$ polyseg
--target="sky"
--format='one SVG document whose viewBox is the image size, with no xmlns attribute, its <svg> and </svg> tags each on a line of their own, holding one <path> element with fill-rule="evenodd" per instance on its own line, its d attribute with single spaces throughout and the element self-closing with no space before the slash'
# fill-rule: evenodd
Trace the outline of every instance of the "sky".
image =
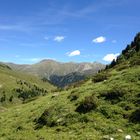
<svg viewBox="0 0 140 140">
<path fill-rule="evenodd" d="M 44 59 L 51 59 L 62 62 L 100 62 L 105 64 L 109 63 L 118 56 L 125 47 L 132 41 L 134 37 L 140 30 L 140 12 L 139 8 L 140 4 L 140 0 L 68 0 L 4 0 L 0 0 L 0 61 L 5 62 L 11 62 L 19 64 L 33 64 L 38 62 Z"/>
</svg>

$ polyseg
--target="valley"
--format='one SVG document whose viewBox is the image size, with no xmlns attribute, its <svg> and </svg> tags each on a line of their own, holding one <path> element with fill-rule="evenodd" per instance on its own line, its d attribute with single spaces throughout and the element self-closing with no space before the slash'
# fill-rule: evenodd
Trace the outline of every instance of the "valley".
<svg viewBox="0 0 140 140">
<path fill-rule="evenodd" d="M 42 69 L 44 75 L 47 68 L 44 68 L 46 63 L 51 63 L 46 60 L 38 64 L 31 66 L 20 66 L 8 64 L 8 65 L 1 63 L 0 66 L 0 140 L 54 140 L 58 139 L 63 140 L 87 140 L 109 140 L 112 138 L 118 140 L 124 139 L 127 135 L 131 136 L 133 140 L 139 140 L 140 136 L 140 33 L 138 33 L 133 40 L 122 52 L 117 58 L 118 59 L 112 61 L 109 65 L 98 67 L 99 69 L 93 72 L 85 79 L 81 78 L 81 80 L 64 88 L 60 89 L 48 82 L 48 80 L 41 80 L 40 73 Z M 69 68 L 65 71 L 63 68 L 63 73 L 68 74 L 67 70 L 70 70 L 70 64 L 68 64 Z M 54 62 L 52 68 L 58 63 Z M 71 75 L 75 80 L 75 74 Z M 59 84 L 59 77 L 56 76 Z M 82 74 L 84 67 L 82 71 L 78 70 Z M 35 66 L 35 69 L 31 68 Z M 106 68 L 101 70 L 100 68 Z"/>
</svg>

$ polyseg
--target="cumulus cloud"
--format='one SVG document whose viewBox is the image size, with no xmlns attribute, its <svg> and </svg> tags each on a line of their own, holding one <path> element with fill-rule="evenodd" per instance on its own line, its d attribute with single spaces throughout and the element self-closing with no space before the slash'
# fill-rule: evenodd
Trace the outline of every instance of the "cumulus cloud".
<svg viewBox="0 0 140 140">
<path fill-rule="evenodd" d="M 114 58 L 116 61 L 117 56 L 119 56 L 119 53 L 114 54 L 112 53 L 113 54 L 108 54 L 105 56 L 104 56 L 103 60 L 106 61 L 111 62 Z"/>
<path fill-rule="evenodd" d="M 106 38 L 102 36 L 98 37 L 92 40 L 93 43 L 102 43 L 106 41 Z"/>
<path fill-rule="evenodd" d="M 54 39 L 54 41 L 61 42 L 66 38 L 63 36 L 56 36 Z"/>
<path fill-rule="evenodd" d="M 73 56 L 77 56 L 81 54 L 82 53 L 78 50 L 74 50 L 76 51 L 73 51 L 69 53 L 66 54 L 71 57 Z"/>
</svg>

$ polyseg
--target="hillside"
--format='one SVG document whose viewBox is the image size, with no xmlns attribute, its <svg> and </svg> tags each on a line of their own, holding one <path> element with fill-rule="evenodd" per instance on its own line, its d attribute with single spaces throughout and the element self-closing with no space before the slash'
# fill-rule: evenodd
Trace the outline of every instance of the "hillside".
<svg viewBox="0 0 140 140">
<path fill-rule="evenodd" d="M 51 82 L 52 83 L 59 87 L 63 87 L 69 84 L 80 81 L 80 80 L 84 80 L 86 76 L 92 75 L 96 73 L 100 70 L 105 68 L 106 67 L 102 64 L 98 63 L 77 63 L 71 62 L 67 63 L 63 63 L 52 60 L 42 60 L 41 62 L 31 65 L 18 65 L 11 63 L 7 63 L 8 66 L 17 71 L 25 72 L 26 73 L 41 77 L 41 78 L 45 78 Z M 76 79 L 72 78 L 74 77 L 73 74 L 77 77 Z M 59 83 L 57 82 L 58 80 L 59 78 Z"/>
<path fill-rule="evenodd" d="M 57 86 L 58 87 L 63 88 L 70 85 L 71 84 L 81 81 L 87 78 L 86 77 L 86 76 L 82 74 L 77 72 L 74 72 L 63 76 L 59 76 L 55 75 L 50 76 L 50 80 L 52 84 Z"/>
<path fill-rule="evenodd" d="M 48 82 L 44 82 L 38 78 L 30 75 L 24 74 L 20 72 L 16 72 L 14 71 L 8 66 L 4 64 L 0 63 L 0 106 L 1 104 L 6 106 L 7 105 L 10 103 L 10 104 L 19 103 L 26 100 L 34 98 L 41 95 L 45 95 L 52 90 L 53 90 L 56 88 L 49 83 Z"/>
<path fill-rule="evenodd" d="M 127 53 L 122 54 L 115 60 L 111 64 L 106 67 L 106 69 L 86 80 L 87 81 L 80 82 L 73 86 L 67 87 L 65 91 L 50 93 L 33 101 L 27 103 L 12 107 L 8 108 L 3 108 L 0 118 L 0 138 L 3 140 L 31 140 L 29 139 L 38 140 L 57 140 L 55 139 L 64 140 L 87 140 L 110 140 L 112 137 L 116 140 L 123 140 L 126 135 L 131 135 L 133 140 L 139 140 L 140 136 L 140 48 L 140 34 L 137 34 L 136 38 L 137 38 L 134 45 L 131 44 L 129 50 L 126 47 Z M 131 49 L 135 46 L 132 56 L 130 55 Z"/>
</svg>

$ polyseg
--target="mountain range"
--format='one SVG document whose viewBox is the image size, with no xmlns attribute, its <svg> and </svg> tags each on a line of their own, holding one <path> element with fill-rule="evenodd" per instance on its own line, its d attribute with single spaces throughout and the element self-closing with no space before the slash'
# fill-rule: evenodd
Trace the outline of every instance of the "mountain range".
<svg viewBox="0 0 140 140">
<path fill-rule="evenodd" d="M 105 68 L 105 65 L 96 62 L 92 63 L 75 63 L 73 62 L 63 63 L 47 59 L 49 60 L 43 60 L 38 63 L 30 65 L 19 65 L 11 63 L 5 63 L 14 70 L 22 72 L 33 75 L 38 76 L 41 78 L 45 79 L 45 78 L 51 82 L 53 84 L 59 87 L 63 87 L 74 82 L 77 82 L 81 80 L 85 79 L 85 77 L 92 75 L 96 73 L 100 70 Z"/>
</svg>

